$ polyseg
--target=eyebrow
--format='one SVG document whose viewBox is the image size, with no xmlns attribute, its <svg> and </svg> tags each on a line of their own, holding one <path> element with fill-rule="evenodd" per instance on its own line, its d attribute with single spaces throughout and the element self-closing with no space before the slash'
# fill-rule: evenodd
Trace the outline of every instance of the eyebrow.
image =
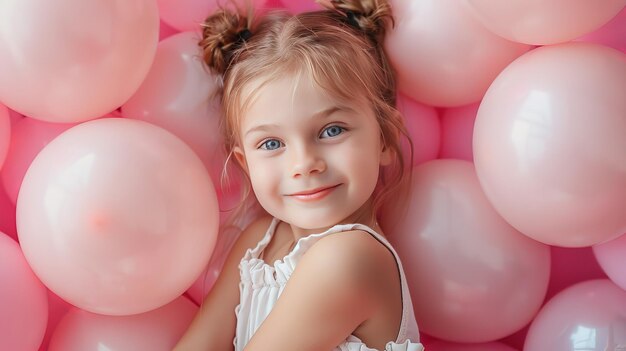
<svg viewBox="0 0 626 351">
<path fill-rule="evenodd" d="M 334 106 L 314 114 L 311 118 L 326 118 L 336 112 L 349 110 L 351 109 L 344 107 Z M 273 128 L 279 128 L 279 126 L 275 124 L 261 124 L 263 125 L 258 125 L 250 129 L 245 133 L 244 137 L 248 136 L 251 133 L 257 131 L 262 131 L 267 130 Z"/>
</svg>

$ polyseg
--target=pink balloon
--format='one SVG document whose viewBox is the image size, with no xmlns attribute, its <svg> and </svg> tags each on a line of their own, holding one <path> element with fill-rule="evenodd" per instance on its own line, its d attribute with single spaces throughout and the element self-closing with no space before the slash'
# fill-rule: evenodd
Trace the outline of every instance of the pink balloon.
<svg viewBox="0 0 626 351">
<path fill-rule="evenodd" d="M 626 56 L 613 49 L 588 43 L 570 43 L 538 48 L 523 56 L 505 69 L 492 85 L 481 103 L 475 125 L 473 144 L 476 169 L 483 189 L 498 212 L 513 226 L 530 237 L 547 244 L 570 247 L 583 247 L 614 238 L 626 231 L 626 151 L 626 98 Z"/>
<path fill-rule="evenodd" d="M 508 41 L 499 37 L 485 29 L 468 11 L 455 0 L 391 0 L 396 21 L 394 29 L 387 35 L 385 46 L 391 61 L 397 70 L 399 87 L 402 92 L 416 100 L 428 105 L 449 107 L 465 105 L 479 101 L 493 80 L 503 68 L 527 50 L 529 46 Z"/>
<path fill-rule="evenodd" d="M 213 262 L 213 258 L 212 261 L 203 272 L 199 275 L 197 279 L 193 284 L 186 292 L 189 297 L 196 305 L 200 306 L 205 298 L 213 287 L 221 271 L 221 268 L 216 266 Z"/>
<path fill-rule="evenodd" d="M 417 165 L 436 158 L 439 151 L 441 133 L 439 119 L 435 108 L 421 104 L 399 93 L 397 100 L 397 107 L 403 116 L 405 124 L 414 146 L 413 165 Z M 404 154 L 407 158 L 410 154 L 408 143 L 403 144 Z M 407 163 L 408 167 L 412 165 Z"/>
<path fill-rule="evenodd" d="M 0 186 L 0 232 L 3 232 L 15 240 L 17 240 L 16 219 L 16 212 L 15 205 L 11 201 L 2 186 Z"/>
<path fill-rule="evenodd" d="M 515 349 L 507 345 L 497 342 L 482 343 L 466 344 L 454 343 L 442 341 L 438 341 L 431 344 L 426 345 L 428 351 L 516 351 Z"/>
<path fill-rule="evenodd" d="M 2 169 L 7 155 L 10 143 L 11 137 L 11 120 L 9 114 L 9 110 L 4 106 L 0 104 L 0 170 Z"/>
<path fill-rule="evenodd" d="M 45 288 L 33 273 L 17 243 L 0 231 L 0 281 L 2 285 L 0 292 L 0 350 L 36 350 L 40 345 L 45 332 L 48 313 L 48 305 Z"/>
<path fill-rule="evenodd" d="M 50 343 L 49 351 L 122 350 L 145 351 L 171 351 L 190 324 L 198 309 L 191 301 L 184 297 L 180 297 L 170 303 L 158 309 L 143 313 L 129 316 L 110 316 L 94 314 L 80 309 L 74 308 L 69 311 L 58 325 Z"/>
<path fill-rule="evenodd" d="M 604 279 L 608 277 L 605 274 L 595 258 L 591 247 L 577 248 L 566 248 L 555 246 L 551 246 L 551 266 L 550 281 L 545 299 L 550 299 L 558 293 L 567 288 L 575 284 L 592 279 Z"/>
<path fill-rule="evenodd" d="M 460 160 L 434 160 L 414 168 L 411 196 L 405 215 L 400 211 L 395 212 L 389 221 L 396 226 L 387 226 L 387 222 L 383 223 L 383 227 L 400 255 L 407 275 L 417 320 L 421 331 L 440 339 L 458 342 L 484 342 L 496 340 L 517 331 L 531 321 L 540 307 L 545 295 L 549 279 L 550 257 L 549 247 L 528 238 L 514 229 L 497 214 L 481 191 L 472 163 Z"/>
<path fill-rule="evenodd" d="M 626 6 L 611 20 L 595 31 L 578 38 L 574 41 L 580 41 L 596 43 L 612 47 L 626 54 Z"/>
<path fill-rule="evenodd" d="M 159 33 L 159 41 L 161 41 L 175 34 L 176 34 L 180 32 L 176 29 L 171 27 L 166 23 L 161 20 L 160 22 Z"/>
<path fill-rule="evenodd" d="M 473 161 L 472 141 L 473 135 L 473 130 L 479 104 L 472 104 L 461 107 L 444 109 L 441 115 L 442 135 L 441 149 L 439 154 L 439 158 L 450 158 L 461 159 L 469 161 Z"/>
<path fill-rule="evenodd" d="M 215 244 L 218 224 L 217 200 L 211 180 L 201 162 L 189 147 L 169 132 L 144 122 L 117 118 L 108 118 L 83 123 L 68 130 L 49 143 L 37 156 L 25 175 L 17 203 L 17 229 L 24 253 L 33 270 L 50 290 L 77 307 L 96 313 L 111 315 L 122 315 L 145 312 L 163 305 L 183 293 L 193 282 L 207 264 Z"/>
<path fill-rule="evenodd" d="M 318 11 L 324 9 L 323 7 L 314 0 L 283 0 L 282 5 L 292 13 L 296 14 L 299 13 L 313 11 Z"/>
<path fill-rule="evenodd" d="M 604 271 L 613 282 L 614 283 L 626 291 L 626 234 L 624 234 L 619 237 L 610 241 L 593 246 L 593 251 L 600 265 Z"/>
<path fill-rule="evenodd" d="M 49 344 L 52 337 L 58 325 L 62 319 L 73 307 L 65 301 L 49 290 L 47 288 L 48 304 L 48 319 L 46 331 L 43 341 L 38 351 L 45 351 L 49 350 Z"/>
<path fill-rule="evenodd" d="M 25 117 L 24 116 L 14 110 L 8 109 L 9 113 L 10 120 L 12 125 L 21 119 Z"/>
<path fill-rule="evenodd" d="M 14 124 L 11 142 L 8 155 L 3 169 L 1 175 L 1 179 L 9 197 L 14 204 L 16 203 L 19 190 L 23 177 L 35 156 L 52 140 L 66 130 L 75 125 L 73 124 L 65 124 L 44 122 L 30 118 L 22 118 Z"/>
<path fill-rule="evenodd" d="M 154 62 L 148 75 L 138 90 L 121 108 L 122 116 L 146 121 L 170 131 L 188 144 L 201 159 L 209 171 L 215 184 L 219 184 L 222 169 L 225 158 L 221 150 L 221 138 L 219 132 L 219 101 L 208 98 L 214 94 L 217 88 L 218 77 L 208 71 L 199 58 L 201 54 L 198 45 L 199 35 L 192 32 L 183 32 L 172 36 L 159 43 Z"/>
<path fill-rule="evenodd" d="M 592 2 L 585 0 L 513 0 L 498 2 L 494 2 L 490 0 L 466 0 L 476 17 L 491 31 L 507 39 L 518 42 L 537 45 L 544 45 L 565 42 L 592 31 L 602 26 L 618 13 L 626 4 L 626 0 L 605 0 L 598 2 Z"/>
<path fill-rule="evenodd" d="M 219 8 L 219 6 L 231 3 L 217 0 L 157 0 L 161 20 L 165 22 L 170 26 L 180 31 L 196 31 L 200 29 L 200 24 L 204 22 L 205 18 L 207 17 Z M 254 0 L 248 1 L 244 0 L 233 0 L 232 2 L 243 8 L 250 2 L 255 10 L 260 10 L 265 8 L 266 0 Z"/>
<path fill-rule="evenodd" d="M 549 350 L 585 350 L 594 351 L 619 350 L 620 346 L 626 344 L 626 291 L 622 290 L 610 281 L 606 279 L 588 281 L 577 284 L 563 291 L 550 300 L 541 310 L 531 325 L 524 347 L 524 351 Z"/>
<path fill-rule="evenodd" d="M 15 110 L 32 118 L 55 122 L 79 122 L 99 117 L 118 107 L 132 95 L 146 75 L 153 59 L 158 39 L 158 9 L 154 0 L 129 0 L 121 1 L 99 0 L 84 1 L 80 0 L 18 0 L 0 2 L 0 54 L 0 101 Z"/>
</svg>

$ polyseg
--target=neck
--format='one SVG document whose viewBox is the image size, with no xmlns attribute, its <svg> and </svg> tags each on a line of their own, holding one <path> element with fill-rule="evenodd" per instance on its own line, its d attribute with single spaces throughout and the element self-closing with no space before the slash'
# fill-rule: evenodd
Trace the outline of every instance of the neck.
<svg viewBox="0 0 626 351">
<path fill-rule="evenodd" d="M 381 231 L 372 210 L 372 199 L 367 199 L 369 200 L 356 211 L 338 223 L 337 224 L 359 223 L 370 227 L 380 233 Z M 302 228 L 289 224 L 293 235 L 293 240 L 292 247 L 301 238 L 313 234 L 325 232 L 333 226 L 308 229 Z"/>
</svg>

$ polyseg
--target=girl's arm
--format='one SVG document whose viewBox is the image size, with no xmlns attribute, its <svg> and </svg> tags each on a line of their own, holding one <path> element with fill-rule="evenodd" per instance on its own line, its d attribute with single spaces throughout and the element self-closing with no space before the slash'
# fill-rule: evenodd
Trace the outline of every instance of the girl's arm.
<svg viewBox="0 0 626 351">
<path fill-rule="evenodd" d="M 325 351 L 334 349 L 340 344 L 362 323 L 371 317 L 380 305 L 376 297 L 380 288 L 371 262 L 377 262 L 378 258 L 373 256 L 381 254 L 380 246 L 369 234 L 361 231 L 348 231 L 340 234 L 324 237 L 312 246 L 302 258 L 273 309 L 246 346 L 244 351 Z"/>
<path fill-rule="evenodd" d="M 233 341 L 235 335 L 236 323 L 235 308 L 239 302 L 240 297 L 239 290 L 239 284 L 240 278 L 238 266 L 247 249 L 255 246 L 270 224 L 271 218 L 265 217 L 254 222 L 243 231 L 233 246 L 226 260 L 222 270 L 215 284 L 207 296 L 190 326 L 172 351 L 234 350 Z"/>
</svg>

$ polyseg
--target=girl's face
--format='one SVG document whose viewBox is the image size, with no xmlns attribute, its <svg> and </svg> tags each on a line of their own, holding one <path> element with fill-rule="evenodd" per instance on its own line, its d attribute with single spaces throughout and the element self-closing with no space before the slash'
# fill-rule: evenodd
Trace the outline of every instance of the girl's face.
<svg viewBox="0 0 626 351">
<path fill-rule="evenodd" d="M 288 75 L 264 85 L 256 95 L 241 122 L 241 143 L 234 151 L 236 157 L 250 176 L 252 188 L 259 202 L 267 212 L 281 220 L 303 229 L 313 229 L 329 227 L 345 220 L 362 207 L 372 195 L 378 179 L 379 166 L 391 161 L 388 149 L 383 149 L 379 127 L 373 112 L 367 104 L 355 102 L 347 104 L 339 104 L 324 93 L 306 73 L 299 76 Z M 249 88 L 254 89 L 254 82 Z"/>
</svg>

